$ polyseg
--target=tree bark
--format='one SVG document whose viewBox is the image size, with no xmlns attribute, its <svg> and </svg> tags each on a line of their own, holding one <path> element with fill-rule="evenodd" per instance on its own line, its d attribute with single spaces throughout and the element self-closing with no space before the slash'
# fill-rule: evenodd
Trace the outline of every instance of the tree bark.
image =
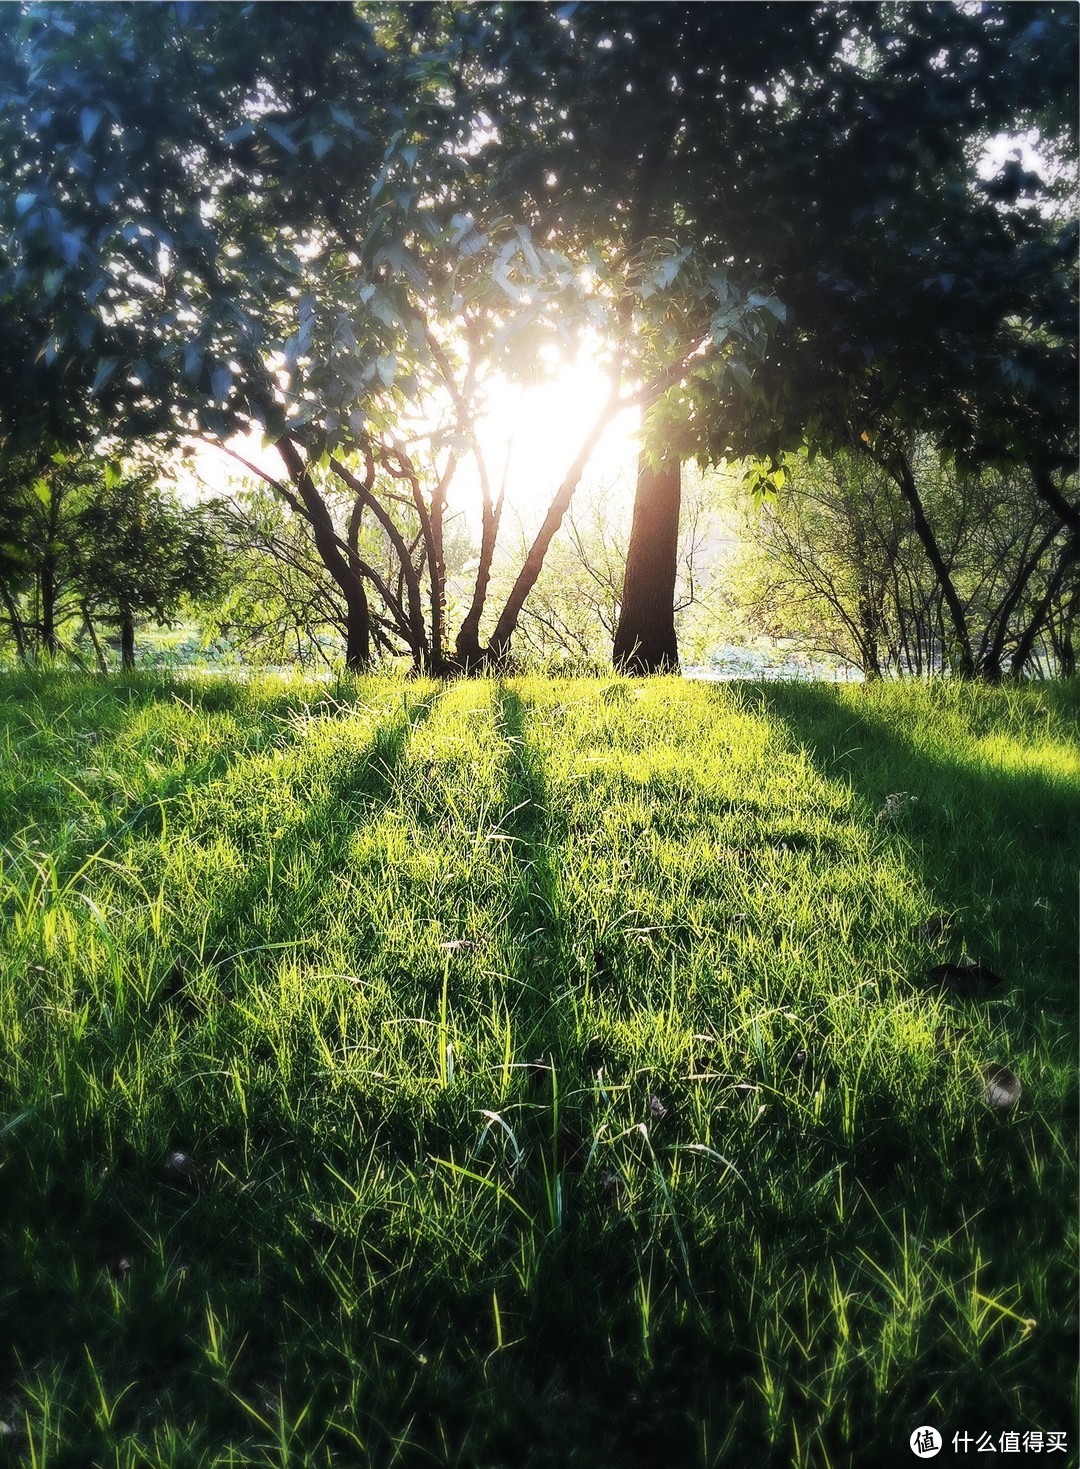
<svg viewBox="0 0 1080 1469">
<path fill-rule="evenodd" d="M 1022 678 L 1025 666 L 1033 651 L 1035 642 L 1045 623 L 1051 607 L 1063 584 L 1070 567 L 1080 560 L 1080 536 L 1072 535 L 1062 551 L 1043 597 L 1035 609 L 1014 653 L 1010 668 L 1010 678 L 1017 680 Z"/>
<path fill-rule="evenodd" d="M 1080 536 L 1080 509 L 1066 498 L 1054 483 L 1048 470 L 1043 465 L 1032 465 L 1033 481 L 1038 495 L 1046 504 L 1052 508 L 1062 521 L 1076 536 Z"/>
<path fill-rule="evenodd" d="M 276 446 L 303 505 L 321 559 L 345 596 L 347 611 L 346 666 L 351 673 L 362 670 L 370 662 L 370 619 L 367 599 L 361 578 L 357 576 L 342 552 L 332 518 L 309 475 L 306 463 L 295 445 L 287 436 L 283 436 Z"/>
<path fill-rule="evenodd" d="M 96 630 L 93 623 L 91 615 L 85 603 L 82 608 L 85 627 L 93 647 L 99 671 L 103 673 L 108 673 L 108 665 Z"/>
<path fill-rule="evenodd" d="M 370 616 L 366 593 L 362 585 L 346 596 L 346 644 L 345 665 L 348 672 L 360 672 L 367 668 L 371 661 Z"/>
<path fill-rule="evenodd" d="M 135 666 L 135 641 L 133 616 L 129 608 L 121 607 L 120 633 L 121 637 L 121 666 L 124 671 L 132 671 Z"/>
<path fill-rule="evenodd" d="M 681 467 L 677 456 L 664 456 L 658 463 L 651 461 L 645 449 L 639 459 L 637 485 L 620 612 L 613 648 L 614 667 L 626 673 L 647 675 L 679 671 L 678 647 L 674 623 L 674 592 L 677 569 L 679 519 L 681 504 Z"/>
<path fill-rule="evenodd" d="M 28 650 L 23 622 L 16 604 L 6 586 L 0 585 L 0 594 L 8 619 L 9 624 L 16 646 L 17 655 L 20 663 L 25 665 L 28 661 Z"/>
<path fill-rule="evenodd" d="M 497 664 L 505 658 L 526 598 L 539 577 L 547 550 L 565 515 L 589 459 L 608 424 L 623 407 L 632 406 L 633 400 L 620 401 L 614 390 L 592 427 L 550 505 L 544 521 L 519 572 L 491 637 L 485 658 L 485 664 Z"/>
</svg>

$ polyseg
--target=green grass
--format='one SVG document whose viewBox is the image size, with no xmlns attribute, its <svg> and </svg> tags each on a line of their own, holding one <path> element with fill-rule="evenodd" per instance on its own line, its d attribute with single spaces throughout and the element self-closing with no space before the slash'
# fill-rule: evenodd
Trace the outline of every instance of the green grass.
<svg viewBox="0 0 1080 1469">
<path fill-rule="evenodd" d="M 376 679 L 324 684 L 50 676 L 0 679 L 1 1037 L 0 1439 L 12 1462 L 41 1466 L 347 1465 L 822 1466 L 905 1463 L 911 1430 L 1068 1430 L 1075 1463 L 1076 1270 L 1076 688 L 717 686 L 620 680 L 433 683 Z M 945 998 L 924 983 L 933 963 L 978 958 L 1008 980 L 988 1002 Z M 1007 1064 L 1024 1085 L 1012 1112 L 987 1106 L 981 1070 Z M 956 917 L 932 942 L 917 931 L 936 912 Z"/>
</svg>

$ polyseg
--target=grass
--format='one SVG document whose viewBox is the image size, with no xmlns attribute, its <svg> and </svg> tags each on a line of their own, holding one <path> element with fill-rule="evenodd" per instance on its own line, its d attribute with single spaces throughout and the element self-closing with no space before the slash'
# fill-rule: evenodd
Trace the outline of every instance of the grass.
<svg viewBox="0 0 1080 1469">
<path fill-rule="evenodd" d="M 710 686 L 667 680 L 292 683 L 46 676 L 0 679 L 1 980 L 0 1440 L 12 1462 L 41 1466 L 350 1465 L 813 1466 L 905 1462 L 912 1428 L 1068 1431 L 1075 1457 L 1076 1277 L 1076 688 Z M 979 959 L 1008 981 L 990 1000 L 955 1000 L 926 985 L 929 965 Z M 1009 1112 L 986 1105 L 983 1067 L 1011 1067 L 1024 1093 Z M 919 931 L 938 912 L 954 917 L 933 940 Z"/>
</svg>

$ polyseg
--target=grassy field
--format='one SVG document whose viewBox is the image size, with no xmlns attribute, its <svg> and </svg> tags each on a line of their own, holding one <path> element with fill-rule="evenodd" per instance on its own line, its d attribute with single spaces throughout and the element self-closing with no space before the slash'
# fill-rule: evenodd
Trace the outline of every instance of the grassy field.
<svg viewBox="0 0 1080 1469">
<path fill-rule="evenodd" d="M 43 1466 L 323 1465 L 830 1466 L 913 1462 L 906 1440 L 918 1424 L 952 1432 L 1063 1431 L 1076 1464 L 1077 689 L 711 685 L 620 680 L 429 683 L 381 678 L 326 685 L 50 676 L 0 678 L 1 1031 L 0 1459 Z M 977 961 L 1004 979 L 991 991 L 962 969 L 944 989 L 927 978 L 933 965 Z"/>
</svg>

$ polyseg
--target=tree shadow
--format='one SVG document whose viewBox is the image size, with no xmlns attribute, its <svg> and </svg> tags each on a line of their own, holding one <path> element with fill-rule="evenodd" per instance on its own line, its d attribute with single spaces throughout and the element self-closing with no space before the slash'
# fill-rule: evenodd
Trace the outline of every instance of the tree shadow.
<svg viewBox="0 0 1080 1469">
<path fill-rule="evenodd" d="M 300 727 L 288 718 L 308 706 L 298 690 L 285 688 L 275 697 L 255 700 L 244 684 L 227 680 L 176 680 L 166 675 L 99 676 L 36 672 L 0 676 L 0 726 L 16 753 L 21 740 L 39 738 L 44 745 L 26 780 L 11 787 L 11 799 L 0 807 L 0 841 L 18 843 L 19 838 L 40 830 L 49 841 L 57 828 L 65 827 L 63 859 L 56 869 L 62 877 L 74 872 L 94 851 L 114 856 L 136 838 L 159 835 L 166 820 L 166 804 L 223 776 L 234 764 L 270 749 L 283 749 L 295 742 Z M 137 769 L 118 803 L 114 788 L 102 775 L 118 745 L 150 708 L 178 704 L 213 714 L 244 715 L 245 736 L 238 744 L 215 750 L 159 777 Z M 103 816 L 99 831 L 79 833 L 76 826 L 88 803 L 98 805 Z M 159 739 L 166 751 L 178 732 L 162 729 Z"/>
<path fill-rule="evenodd" d="M 324 882 L 358 828 L 374 819 L 393 797 L 396 776 L 414 731 L 429 719 L 441 695 L 436 693 L 418 697 L 406 696 L 393 719 L 376 727 L 364 750 L 334 773 L 320 798 L 307 803 L 303 816 L 273 848 L 260 851 L 240 883 L 220 888 L 205 906 L 203 922 L 186 936 L 187 952 L 214 969 L 219 984 L 225 984 L 228 973 L 238 959 L 263 950 L 276 953 L 290 947 L 295 951 L 318 946 L 319 935 L 306 932 L 311 915 L 307 908 L 295 903 L 287 912 L 278 904 L 268 904 L 265 913 L 256 918 L 253 912 L 258 899 L 268 894 L 274 870 L 287 870 L 295 858 L 311 859 L 316 853 L 312 874 Z"/>
<path fill-rule="evenodd" d="M 1065 1001 L 1071 997 L 1077 935 L 1070 919 L 1072 874 L 1076 853 L 1076 782 L 1045 767 L 994 765 L 963 737 L 993 734 L 1002 724 L 981 714 L 962 725 L 951 748 L 943 742 L 931 746 L 918 729 L 904 728 L 885 704 L 847 702 L 831 684 L 768 684 L 743 696 L 786 729 L 793 744 L 804 749 L 824 778 L 848 784 L 856 800 L 856 820 L 902 846 L 904 859 L 943 913 L 956 913 L 951 940 L 964 943 L 973 957 L 1028 980 L 1030 997 Z"/>
</svg>

